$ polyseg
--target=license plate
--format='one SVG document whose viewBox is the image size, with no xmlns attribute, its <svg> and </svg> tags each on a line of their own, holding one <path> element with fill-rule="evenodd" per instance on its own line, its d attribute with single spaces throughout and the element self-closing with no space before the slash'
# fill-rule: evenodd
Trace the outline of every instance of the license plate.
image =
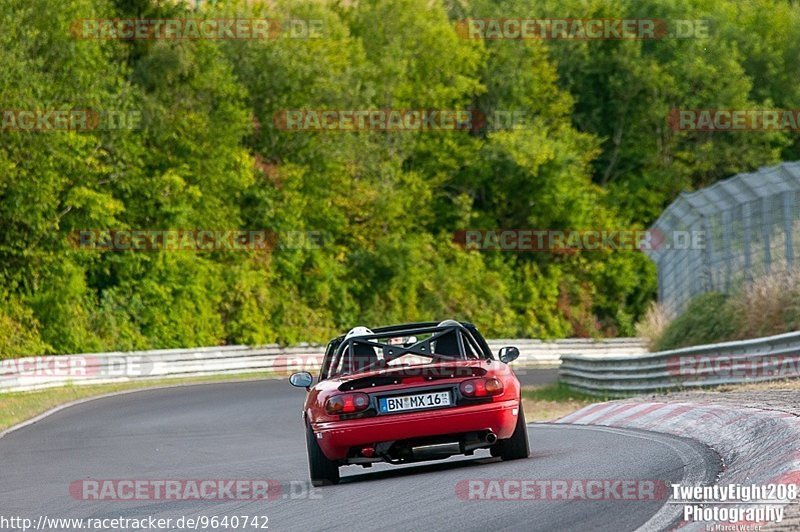
<svg viewBox="0 0 800 532">
<path fill-rule="evenodd" d="M 380 398 L 379 403 L 380 412 L 385 413 L 412 410 L 435 408 L 451 405 L 451 401 L 450 392 L 445 391 L 441 392 L 437 392 L 414 395 Z"/>
</svg>

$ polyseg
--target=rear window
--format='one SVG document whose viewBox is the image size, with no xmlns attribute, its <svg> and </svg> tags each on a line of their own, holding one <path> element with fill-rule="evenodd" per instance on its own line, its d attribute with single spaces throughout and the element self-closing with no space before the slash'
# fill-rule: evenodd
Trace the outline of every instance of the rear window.
<svg viewBox="0 0 800 532">
<path fill-rule="evenodd" d="M 329 371 L 329 377 L 359 373 L 387 368 L 416 366 L 450 360 L 474 360 L 483 358 L 479 346 L 472 336 L 459 328 L 451 328 L 426 332 L 398 333 L 388 333 L 363 337 L 357 337 L 342 343 L 332 360 L 332 366 Z"/>
</svg>

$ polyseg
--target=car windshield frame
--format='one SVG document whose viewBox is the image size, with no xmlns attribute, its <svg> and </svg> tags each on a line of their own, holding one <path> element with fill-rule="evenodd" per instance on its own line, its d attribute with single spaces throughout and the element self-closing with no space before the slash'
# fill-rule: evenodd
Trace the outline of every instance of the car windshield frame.
<svg viewBox="0 0 800 532">
<path fill-rule="evenodd" d="M 375 371 L 381 369 L 392 369 L 387 364 L 408 354 L 431 358 L 430 363 L 445 361 L 483 360 L 493 358 L 484 340 L 476 330 L 472 331 L 465 323 L 442 325 L 431 323 L 421 323 L 384 327 L 375 330 L 372 334 L 348 338 L 340 337 L 333 340 L 328 344 L 320 373 L 320 380 Z M 366 345 L 381 352 L 384 358 L 356 371 L 337 368 L 354 368 L 353 360 L 356 345 Z M 434 343 L 440 338 L 451 333 L 456 335 L 458 351 L 454 356 L 434 352 Z M 427 334 L 431 335 L 408 345 L 402 345 L 379 342 L 378 340 L 401 337 L 413 337 Z"/>
</svg>

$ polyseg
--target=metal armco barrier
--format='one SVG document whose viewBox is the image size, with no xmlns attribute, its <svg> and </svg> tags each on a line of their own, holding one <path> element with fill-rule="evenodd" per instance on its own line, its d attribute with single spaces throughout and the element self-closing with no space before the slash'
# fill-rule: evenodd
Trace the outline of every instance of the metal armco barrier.
<svg viewBox="0 0 800 532">
<path fill-rule="evenodd" d="M 573 388 L 587 393 L 612 397 L 678 389 L 794 378 L 800 377 L 800 331 L 775 336 L 731 342 L 690 347 L 636 356 L 588 356 L 580 354 L 566 354 L 561 357 L 562 362 L 559 371 L 559 379 Z"/>
<path fill-rule="evenodd" d="M 186 377 L 240 373 L 270 372 L 287 376 L 296 371 L 317 371 L 321 363 L 324 346 L 302 344 L 294 347 L 271 345 L 261 347 L 229 346 L 125 352 L 42 356 L 0 360 L 0 392 L 32 390 L 74 384 L 94 384 L 177 377 Z M 559 357 L 565 353 L 579 351 L 589 356 L 600 356 L 616 353 L 636 354 L 645 352 L 645 342 L 637 338 L 623 338 L 602 340 L 569 339 L 550 342 L 528 339 L 489 340 L 489 345 L 495 354 L 502 346 L 517 346 L 520 350 L 520 357 L 513 365 L 519 367 L 533 367 L 556 366 L 560 363 Z"/>
</svg>

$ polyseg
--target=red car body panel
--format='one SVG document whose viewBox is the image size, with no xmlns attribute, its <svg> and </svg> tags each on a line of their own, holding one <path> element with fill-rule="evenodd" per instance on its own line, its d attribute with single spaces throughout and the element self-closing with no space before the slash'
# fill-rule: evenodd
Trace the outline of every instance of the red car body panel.
<svg viewBox="0 0 800 532">
<path fill-rule="evenodd" d="M 501 439 L 510 438 L 514 431 L 519 410 L 520 384 L 513 372 L 505 363 L 492 360 L 465 360 L 436 363 L 343 376 L 323 381 L 312 387 L 306 400 L 304 413 L 325 456 L 330 460 L 344 460 L 352 447 L 370 446 L 383 442 L 480 431 L 491 431 Z M 403 383 L 357 389 L 374 397 L 389 393 L 415 394 L 457 387 L 460 382 L 474 378 L 469 372 L 473 370 L 484 373 L 483 378 L 495 377 L 503 382 L 503 392 L 480 402 L 467 402 L 448 407 L 407 412 L 389 413 L 354 419 L 340 419 L 338 415 L 329 415 L 324 408 L 325 402 L 330 396 L 346 392 L 348 382 L 367 377 L 397 376 L 403 379 Z M 445 377 L 430 381 L 417 375 L 424 371 L 441 371 Z M 451 367 L 454 371 L 452 377 L 446 375 Z"/>
</svg>

